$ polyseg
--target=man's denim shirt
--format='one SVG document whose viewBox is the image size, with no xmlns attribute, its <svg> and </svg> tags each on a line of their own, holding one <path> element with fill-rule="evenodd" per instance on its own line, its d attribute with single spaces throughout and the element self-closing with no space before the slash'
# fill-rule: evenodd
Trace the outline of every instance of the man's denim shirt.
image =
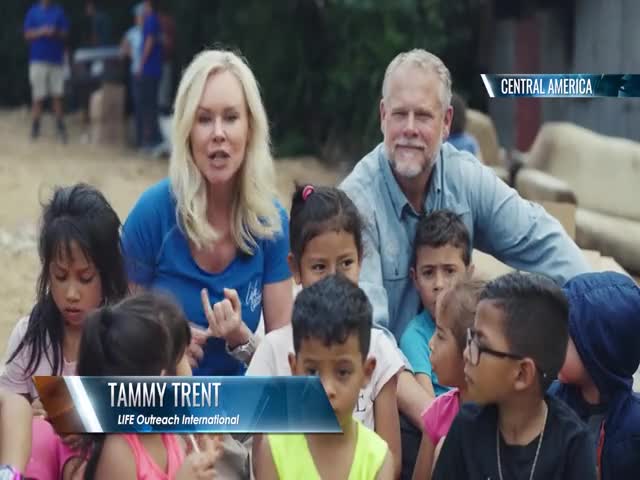
<svg viewBox="0 0 640 480">
<path fill-rule="evenodd" d="M 500 180 L 489 167 L 484 166 L 472 155 L 445 143 L 434 166 L 424 206 L 425 214 L 440 209 L 448 209 L 460 215 L 470 234 L 472 247 L 492 255 L 515 269 L 546 274 L 562 285 L 568 278 L 591 270 L 582 253 L 557 220 L 551 216 L 540 206 L 521 198 L 516 191 Z M 399 339 L 407 324 L 420 310 L 420 300 L 409 274 L 416 228 L 419 217 L 401 190 L 393 174 L 382 143 L 360 161 L 340 186 L 356 204 L 365 222 L 364 243 L 365 252 L 360 275 L 360 285 L 367 294 L 374 308 L 374 324 L 388 328 Z"/>
</svg>

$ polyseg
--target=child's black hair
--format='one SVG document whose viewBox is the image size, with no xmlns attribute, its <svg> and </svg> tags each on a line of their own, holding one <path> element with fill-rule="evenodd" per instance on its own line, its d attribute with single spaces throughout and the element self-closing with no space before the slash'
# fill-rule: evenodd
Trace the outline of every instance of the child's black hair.
<svg viewBox="0 0 640 480">
<path fill-rule="evenodd" d="M 419 248 L 425 246 L 435 248 L 439 248 L 447 245 L 451 245 L 462 250 L 462 259 L 465 266 L 469 265 L 471 261 L 471 249 L 469 233 L 460 216 L 449 210 L 436 210 L 429 214 L 422 216 L 418 222 L 414 242 L 414 258 L 413 262 L 414 267 L 417 260 L 416 252 Z"/>
<path fill-rule="evenodd" d="M 545 392 L 551 383 L 557 376 L 564 362 L 568 343 L 568 302 L 560 287 L 552 280 L 542 275 L 518 273 L 512 273 L 502 276 L 488 283 L 480 295 L 480 301 L 486 300 L 492 302 L 504 312 L 504 333 L 512 353 L 533 359 L 538 369 L 542 392 Z"/>
<path fill-rule="evenodd" d="M 372 322 L 372 307 L 364 291 L 341 274 L 334 274 L 326 277 L 301 291 L 297 296 L 294 305 L 292 319 L 294 350 L 298 355 L 303 339 L 317 339 L 323 341 L 326 346 L 344 343 L 350 335 L 355 334 L 358 338 L 360 350 L 363 360 L 367 357 L 369 351 Z"/>
<path fill-rule="evenodd" d="M 360 258 L 363 256 L 362 235 L 363 223 L 357 208 L 349 197 L 342 191 L 335 187 L 315 186 L 308 185 L 304 186 L 297 186 L 292 198 L 289 233 L 290 237 L 290 251 L 298 263 L 301 258 L 307 243 L 315 237 L 328 231 L 343 231 L 352 235 Z"/>
<path fill-rule="evenodd" d="M 183 311 L 176 301 L 167 295 L 155 294 L 155 307 L 157 318 L 167 326 L 170 342 L 170 365 L 167 372 L 170 375 L 175 375 L 177 365 L 183 356 L 191 341 L 191 330 L 187 319 Z"/>
<path fill-rule="evenodd" d="M 103 303 L 107 303 L 117 301 L 124 297 L 128 291 L 127 279 L 120 247 L 119 229 L 121 224 L 118 216 L 101 192 L 86 184 L 80 183 L 72 186 L 56 188 L 52 198 L 43 208 L 38 247 L 41 269 L 37 285 L 36 303 L 31 311 L 25 336 L 7 362 L 13 361 L 22 349 L 28 348 L 30 352 L 25 374 L 28 378 L 34 373 L 44 354 L 51 365 L 53 375 L 62 374 L 62 344 L 64 336 L 64 323 L 61 313 L 54 301 L 50 289 L 50 266 L 62 252 L 71 257 L 71 244 L 75 244 L 88 260 L 93 263 L 101 279 Z M 52 358 L 48 358 L 50 345 Z"/>
<path fill-rule="evenodd" d="M 464 132 L 466 128 L 467 117 L 466 114 L 467 106 L 465 100 L 458 93 L 452 93 L 451 104 L 453 108 L 453 114 L 451 126 L 450 131 L 451 134 L 459 134 Z"/>
<path fill-rule="evenodd" d="M 479 280 L 469 279 L 465 279 L 444 290 L 440 295 L 438 299 L 438 309 L 439 314 L 446 314 L 448 318 L 452 321 L 451 329 L 461 354 L 466 347 L 467 329 L 473 326 L 477 306 L 479 297 L 486 283 Z"/>
<path fill-rule="evenodd" d="M 162 371 L 170 368 L 173 347 L 168 322 L 161 316 L 170 304 L 160 297 L 150 292 L 144 292 L 129 297 L 112 306 L 104 306 L 88 316 L 82 335 L 78 357 L 77 372 L 78 376 L 149 376 L 160 375 Z M 149 343 L 152 338 L 154 348 L 149 348 Z"/>
<path fill-rule="evenodd" d="M 77 366 L 77 376 L 156 376 L 175 367 L 172 357 L 173 344 L 169 324 L 165 313 L 173 308 L 167 301 L 151 293 L 141 293 L 127 298 L 116 305 L 103 307 L 88 316 L 82 335 Z M 82 449 L 84 457 L 88 457 L 84 479 L 89 480 L 94 478 L 104 443 L 105 435 L 93 435 L 88 437 Z"/>
</svg>

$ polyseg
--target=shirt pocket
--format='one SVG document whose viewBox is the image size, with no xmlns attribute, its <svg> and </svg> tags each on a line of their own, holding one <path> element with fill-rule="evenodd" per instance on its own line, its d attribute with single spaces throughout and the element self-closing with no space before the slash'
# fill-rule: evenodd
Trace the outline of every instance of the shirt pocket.
<svg viewBox="0 0 640 480">
<path fill-rule="evenodd" d="M 406 290 L 412 286 L 409 272 L 411 257 L 409 252 L 394 251 L 385 247 L 381 248 L 383 284 L 387 294 L 390 319 L 396 319 L 403 296 Z"/>
<path fill-rule="evenodd" d="M 405 282 L 409 277 L 409 272 L 411 257 L 411 252 L 407 251 L 400 251 L 399 248 L 383 246 L 380 253 L 381 256 L 382 272 L 383 279 L 385 283 L 390 282 Z"/>
</svg>

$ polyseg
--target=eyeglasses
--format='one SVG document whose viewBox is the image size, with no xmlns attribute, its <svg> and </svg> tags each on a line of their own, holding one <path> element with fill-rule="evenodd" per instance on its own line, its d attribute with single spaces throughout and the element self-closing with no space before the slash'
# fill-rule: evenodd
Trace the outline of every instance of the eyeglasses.
<svg viewBox="0 0 640 480">
<path fill-rule="evenodd" d="M 501 358 L 508 358 L 518 360 L 524 359 L 525 357 L 516 354 L 494 350 L 486 347 L 480 346 L 477 340 L 477 335 L 474 329 L 468 328 L 467 331 L 467 346 L 469 354 L 469 360 L 472 366 L 478 366 L 480 359 L 480 353 L 486 353 Z"/>
</svg>

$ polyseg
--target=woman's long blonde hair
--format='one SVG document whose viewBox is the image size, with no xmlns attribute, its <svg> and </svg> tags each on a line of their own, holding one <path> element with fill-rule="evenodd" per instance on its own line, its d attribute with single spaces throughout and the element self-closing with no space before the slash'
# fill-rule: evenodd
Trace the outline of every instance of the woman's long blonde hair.
<svg viewBox="0 0 640 480">
<path fill-rule="evenodd" d="M 231 233 L 238 248 L 252 255 L 257 238 L 272 238 L 282 227 L 279 213 L 276 204 L 275 172 L 271 154 L 268 122 L 256 79 L 245 60 L 232 52 L 221 50 L 205 50 L 197 55 L 183 73 L 175 100 L 172 133 L 173 146 L 169 168 L 169 176 L 172 190 L 177 202 L 178 223 L 190 241 L 198 248 L 206 247 L 220 237 L 207 220 L 207 182 L 195 164 L 191 151 L 190 136 L 197 109 L 209 75 L 227 71 L 235 75 L 243 88 L 249 116 L 249 136 L 244 160 L 239 171 L 232 204 L 232 216 Z"/>
</svg>

